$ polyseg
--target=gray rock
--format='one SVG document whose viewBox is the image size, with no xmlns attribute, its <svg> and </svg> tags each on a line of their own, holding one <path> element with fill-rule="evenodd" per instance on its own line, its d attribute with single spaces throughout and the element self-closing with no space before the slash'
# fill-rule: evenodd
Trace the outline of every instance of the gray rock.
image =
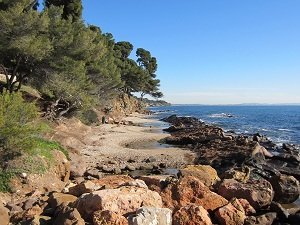
<svg viewBox="0 0 300 225">
<path fill-rule="evenodd" d="M 300 185 L 298 180 L 292 176 L 282 175 L 279 176 L 275 175 L 271 178 L 270 182 L 272 185 L 273 189 L 275 193 L 274 198 L 275 201 L 280 203 L 285 204 L 291 203 L 295 201 L 299 198 L 300 189 Z"/>
<path fill-rule="evenodd" d="M 129 225 L 172 225 L 172 212 L 170 209 L 164 208 L 143 207 L 142 207 L 137 210 L 135 215 L 128 218 Z"/>
<path fill-rule="evenodd" d="M 278 215 L 274 212 L 270 212 L 259 216 L 251 216 L 246 218 L 244 225 L 272 225 L 277 216 Z"/>
</svg>

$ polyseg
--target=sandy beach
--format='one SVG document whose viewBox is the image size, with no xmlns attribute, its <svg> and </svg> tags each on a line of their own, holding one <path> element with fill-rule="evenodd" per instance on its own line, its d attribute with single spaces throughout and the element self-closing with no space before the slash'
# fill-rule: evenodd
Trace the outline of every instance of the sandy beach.
<svg viewBox="0 0 300 225">
<path fill-rule="evenodd" d="M 138 168 L 146 162 L 149 163 L 149 157 L 152 163 L 157 164 L 164 163 L 166 167 L 173 168 L 179 168 L 184 165 L 193 163 L 195 155 L 192 151 L 178 147 L 158 143 L 163 139 L 171 135 L 170 134 L 164 133 L 158 124 L 163 123 L 146 115 L 135 113 L 123 119 L 123 121 L 127 121 L 130 125 L 108 124 L 102 124 L 98 126 L 89 127 L 82 124 L 77 121 L 68 122 L 66 127 L 63 123 L 56 128 L 55 138 L 58 138 L 64 145 L 74 149 L 82 155 L 85 162 L 91 168 L 97 166 L 114 164 L 113 168 L 117 166 L 124 167 L 129 161 L 134 167 Z M 147 127 L 143 125 L 147 123 Z"/>
</svg>

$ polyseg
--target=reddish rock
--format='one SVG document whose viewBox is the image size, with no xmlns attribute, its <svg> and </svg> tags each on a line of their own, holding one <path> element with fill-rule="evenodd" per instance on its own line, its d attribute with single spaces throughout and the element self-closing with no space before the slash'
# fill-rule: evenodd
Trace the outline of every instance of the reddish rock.
<svg viewBox="0 0 300 225">
<path fill-rule="evenodd" d="M 250 204 L 246 199 L 240 199 L 242 198 L 238 199 L 244 210 L 246 215 L 248 216 L 256 213 L 256 211 Z"/>
<path fill-rule="evenodd" d="M 8 215 L 9 210 L 3 206 L 3 205 L 0 201 L 0 220 L 3 225 L 8 225 L 9 223 L 9 213 Z"/>
<path fill-rule="evenodd" d="M 209 190 L 209 188 L 204 185 L 201 181 L 194 177 L 186 176 L 181 179 L 177 182 L 169 184 L 161 193 L 162 199 L 165 207 L 168 208 L 177 210 L 180 208 L 192 203 L 203 206 L 207 211 L 212 211 L 227 204 L 229 202 L 225 198 Z"/>
<path fill-rule="evenodd" d="M 231 203 L 228 203 L 228 204 L 220 208 L 215 212 L 215 216 L 218 221 L 220 225 L 240 225 L 244 224 L 244 221 L 246 217 L 244 212 L 239 210 L 244 208 L 240 208 L 241 206 L 238 207 L 239 209 L 235 208 Z"/>
<path fill-rule="evenodd" d="M 98 180 L 93 180 L 94 183 L 99 186 L 105 187 L 107 189 L 112 189 L 120 187 L 120 185 L 121 185 L 127 182 L 129 182 L 135 180 L 130 177 L 125 175 L 114 175 L 112 176 L 107 176 L 102 178 Z"/>
<path fill-rule="evenodd" d="M 107 210 L 103 211 L 98 211 L 94 212 L 93 217 L 93 225 L 128 225 L 128 223 L 127 219 L 123 216 L 115 212 L 109 211 L 110 210 Z"/>
<path fill-rule="evenodd" d="M 238 198 L 242 198 L 248 200 L 248 201 L 255 209 L 259 209 L 262 207 L 270 205 L 272 201 L 274 196 L 274 192 L 272 187 L 270 183 L 267 181 L 263 179 L 255 180 L 249 180 L 245 183 L 241 183 L 235 180 L 231 179 L 225 179 L 220 186 L 218 192 L 219 194 L 229 200 L 235 197 Z"/>
<path fill-rule="evenodd" d="M 212 221 L 211 220 L 208 212 L 201 206 L 196 205 L 194 204 L 190 204 L 179 209 L 173 216 L 173 225 L 212 225 Z"/>
<path fill-rule="evenodd" d="M 90 193 L 98 189 L 99 186 L 94 183 L 91 181 L 86 181 L 84 182 L 79 184 L 72 187 L 69 187 L 69 194 L 73 195 L 78 197 L 85 193 Z"/>
<path fill-rule="evenodd" d="M 101 211 L 107 210 L 118 213 L 123 214 L 135 212 L 139 208 L 142 206 L 158 207 L 162 207 L 162 200 L 158 193 L 147 189 L 131 186 L 133 187 L 123 187 L 115 189 L 107 189 L 96 191 L 92 193 L 83 195 L 76 201 L 75 205 L 78 210 L 84 218 L 91 218 L 93 213 L 96 211 L 103 210 Z"/>
<path fill-rule="evenodd" d="M 179 171 L 181 176 L 191 176 L 195 177 L 205 184 L 205 185 L 209 187 L 215 184 L 216 182 L 220 181 L 220 178 L 219 178 L 216 170 L 215 169 L 208 165 L 188 165 L 188 166 L 184 168 Z"/>
<path fill-rule="evenodd" d="M 55 208 L 63 203 L 67 203 L 74 202 L 77 200 L 77 197 L 69 194 L 59 193 L 58 192 L 56 193 L 51 194 L 51 195 L 48 200 L 49 205 L 53 208 Z"/>
</svg>

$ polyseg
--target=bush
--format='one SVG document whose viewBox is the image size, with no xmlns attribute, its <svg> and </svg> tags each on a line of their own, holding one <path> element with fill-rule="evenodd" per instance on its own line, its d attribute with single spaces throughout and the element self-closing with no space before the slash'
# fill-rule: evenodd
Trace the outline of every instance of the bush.
<svg viewBox="0 0 300 225">
<path fill-rule="evenodd" d="M 87 125 L 96 124 L 94 123 L 99 123 L 98 117 L 97 113 L 93 110 L 87 110 L 82 112 L 81 111 L 80 117 L 79 115 L 81 122 L 82 122 Z"/>
<path fill-rule="evenodd" d="M 24 151 L 27 149 L 31 149 L 33 144 L 33 139 L 37 137 L 41 131 L 42 128 L 40 124 L 36 123 L 35 121 L 38 116 L 38 112 L 37 108 L 34 103 L 26 103 L 20 94 L 16 93 L 11 94 L 5 93 L 0 96 L 0 139 L 2 148 L 7 151 Z"/>
</svg>

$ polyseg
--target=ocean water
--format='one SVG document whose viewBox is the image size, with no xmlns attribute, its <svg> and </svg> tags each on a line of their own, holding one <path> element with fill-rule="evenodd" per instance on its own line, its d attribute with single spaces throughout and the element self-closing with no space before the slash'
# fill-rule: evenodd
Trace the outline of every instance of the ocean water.
<svg viewBox="0 0 300 225">
<path fill-rule="evenodd" d="M 239 134 L 249 134 L 258 133 L 265 135 L 275 143 L 278 144 L 287 143 L 300 144 L 300 106 L 232 106 L 216 106 L 194 105 L 173 105 L 175 106 L 152 107 L 149 109 L 155 112 L 155 117 L 162 118 L 174 114 L 181 116 L 191 116 L 196 117 L 209 124 L 213 124 L 221 127 L 227 131 L 231 130 Z"/>
</svg>

